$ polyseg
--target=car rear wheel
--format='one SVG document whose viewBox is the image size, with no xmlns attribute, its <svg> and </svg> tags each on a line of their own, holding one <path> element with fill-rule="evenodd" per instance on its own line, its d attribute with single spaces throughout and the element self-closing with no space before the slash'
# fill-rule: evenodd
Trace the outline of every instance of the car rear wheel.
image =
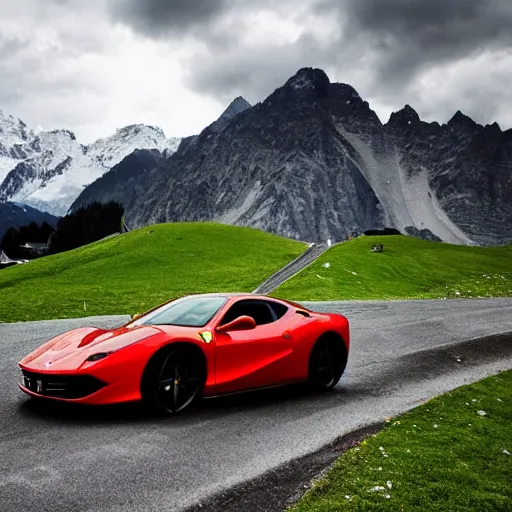
<svg viewBox="0 0 512 512">
<path fill-rule="evenodd" d="M 205 379 L 204 365 L 200 357 L 192 350 L 186 347 L 175 347 L 160 353 L 150 362 L 143 378 L 142 389 L 143 400 L 153 409 L 169 415 L 177 413 L 191 406 L 202 398 Z"/>
<path fill-rule="evenodd" d="M 347 363 L 347 352 L 345 346 L 341 337 L 334 335 L 326 335 L 318 340 L 311 353 L 309 365 L 309 381 L 313 388 L 321 390 L 330 390 L 338 383 L 345 370 Z"/>
</svg>

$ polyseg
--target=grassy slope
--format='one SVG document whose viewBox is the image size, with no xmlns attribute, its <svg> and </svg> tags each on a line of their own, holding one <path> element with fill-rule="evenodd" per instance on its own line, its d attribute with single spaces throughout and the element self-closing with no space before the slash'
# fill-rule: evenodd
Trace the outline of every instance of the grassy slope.
<svg viewBox="0 0 512 512">
<path fill-rule="evenodd" d="M 277 289 L 272 295 L 299 300 L 384 299 L 419 298 L 489 297 L 512 296 L 512 245 L 505 247 L 471 247 L 429 242 L 405 236 L 386 236 L 382 237 L 361 237 L 333 247 L 314 263 Z M 370 248 L 376 243 L 384 243 L 384 253 L 371 253 Z M 331 264 L 329 268 L 323 267 L 327 263 Z"/>
<path fill-rule="evenodd" d="M 110 314 L 130 314 L 144 311 L 166 300 L 183 294 L 221 291 L 250 292 L 270 275 L 306 250 L 305 244 L 271 235 L 261 231 L 209 223 L 178 223 L 155 225 L 102 241 L 68 252 L 40 259 L 18 267 L 11 267 L 0 272 L 0 321 L 6 322 Z"/>
<path fill-rule="evenodd" d="M 512 510 L 512 413 L 512 370 L 470 386 L 466 386 L 431 401 L 389 423 L 386 429 L 341 456 L 324 480 L 317 483 L 296 506 L 291 508 L 292 512 L 377 511 L 507 512 Z M 385 489 L 371 491 L 376 485 Z M 481 417 L 477 411 L 483 411 L 487 414 Z"/>
</svg>

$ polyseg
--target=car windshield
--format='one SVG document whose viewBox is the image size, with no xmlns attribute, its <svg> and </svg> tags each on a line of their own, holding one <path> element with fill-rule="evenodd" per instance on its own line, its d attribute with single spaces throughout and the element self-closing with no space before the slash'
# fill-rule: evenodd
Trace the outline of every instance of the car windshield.
<svg viewBox="0 0 512 512">
<path fill-rule="evenodd" d="M 186 297 L 178 299 L 157 309 L 138 319 L 130 325 L 132 326 L 147 325 L 172 325 L 194 327 L 204 327 L 228 299 L 226 297 Z"/>
</svg>

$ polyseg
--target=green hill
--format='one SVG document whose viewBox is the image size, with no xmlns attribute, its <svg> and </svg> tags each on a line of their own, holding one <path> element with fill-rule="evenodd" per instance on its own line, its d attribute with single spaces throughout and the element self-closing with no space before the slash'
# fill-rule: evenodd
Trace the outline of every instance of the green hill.
<svg viewBox="0 0 512 512">
<path fill-rule="evenodd" d="M 117 236 L 71 251 L 36 260 L 0 271 L 0 321 L 6 322 L 114 314 L 131 314 L 144 311 L 162 302 L 183 294 L 221 291 L 250 292 L 269 276 L 292 260 L 305 250 L 305 244 L 252 229 L 228 226 L 214 223 L 174 223 L 155 225 Z"/>
<path fill-rule="evenodd" d="M 364 236 L 336 246 L 325 253 L 318 260 L 278 288 L 272 295 L 295 300 L 398 299 L 477 297 L 495 297 L 512 296 L 512 244 L 505 247 L 471 247 L 424 241 L 406 236 L 391 236 L 369 237 Z M 381 253 L 374 253 L 369 250 L 377 243 L 382 243 L 385 250 Z"/>
</svg>

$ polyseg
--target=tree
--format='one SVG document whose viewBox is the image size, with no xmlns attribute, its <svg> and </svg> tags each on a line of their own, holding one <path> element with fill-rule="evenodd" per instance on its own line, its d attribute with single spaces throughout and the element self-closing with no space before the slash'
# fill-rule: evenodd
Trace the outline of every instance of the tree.
<svg viewBox="0 0 512 512">
<path fill-rule="evenodd" d="M 16 228 L 12 227 L 7 230 L 2 240 L 1 248 L 6 254 L 8 256 L 13 259 L 18 258 L 20 253 L 20 237 L 19 232 Z"/>
<path fill-rule="evenodd" d="M 60 219 L 57 225 L 56 231 L 51 235 L 50 242 L 49 253 L 53 254 L 69 250 L 97 241 L 110 235 L 121 231 L 121 222 L 124 212 L 124 207 L 119 203 L 112 202 L 105 204 L 95 202 L 87 206 L 74 211 L 70 214 Z"/>
</svg>

